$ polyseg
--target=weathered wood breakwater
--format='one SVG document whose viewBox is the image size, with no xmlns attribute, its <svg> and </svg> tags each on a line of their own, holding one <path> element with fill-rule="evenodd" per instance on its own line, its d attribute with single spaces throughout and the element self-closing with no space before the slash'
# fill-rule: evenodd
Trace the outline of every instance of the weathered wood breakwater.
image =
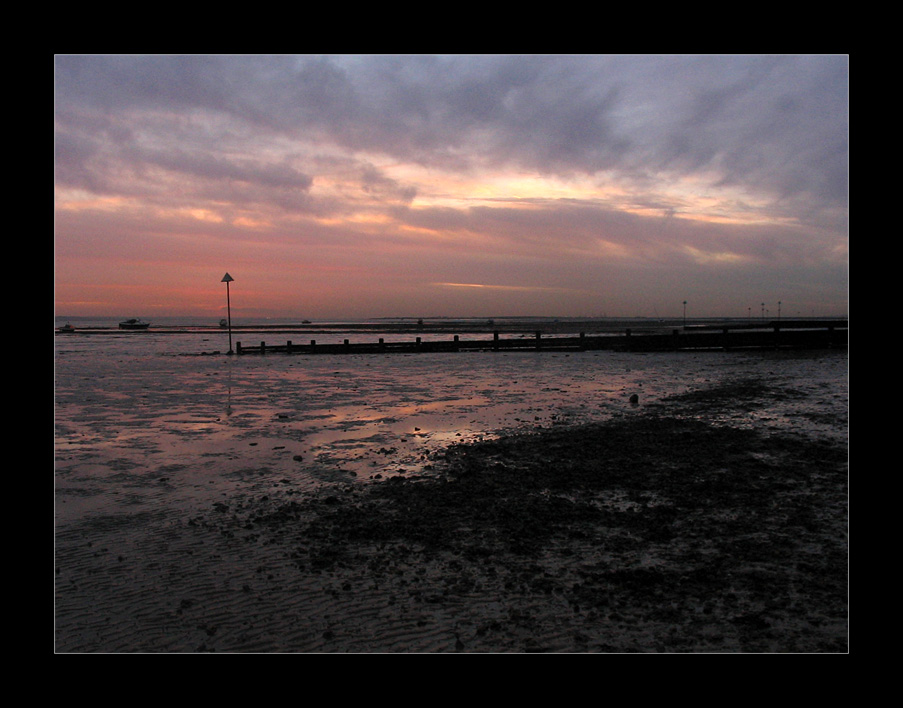
<svg viewBox="0 0 903 708">
<path fill-rule="evenodd" d="M 531 335 L 503 338 L 498 330 L 493 332 L 491 338 L 461 340 L 459 334 L 444 340 L 426 340 L 419 336 L 409 341 L 390 341 L 380 338 L 375 342 L 352 342 L 347 338 L 341 343 L 318 343 L 314 338 L 306 344 L 289 340 L 282 344 L 262 342 L 249 346 L 237 341 L 235 353 L 239 355 L 294 354 L 354 354 L 482 351 L 580 351 L 603 350 L 641 352 L 663 351 L 804 348 L 846 348 L 848 343 L 848 320 L 784 320 L 754 325 L 705 325 L 673 329 L 668 333 L 635 333 L 629 328 L 620 333 L 608 333 L 603 335 L 549 336 L 538 330 Z"/>
</svg>

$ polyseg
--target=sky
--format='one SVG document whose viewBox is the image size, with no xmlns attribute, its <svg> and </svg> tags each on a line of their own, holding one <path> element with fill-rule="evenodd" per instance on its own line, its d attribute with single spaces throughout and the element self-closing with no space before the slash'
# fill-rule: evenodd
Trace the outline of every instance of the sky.
<svg viewBox="0 0 903 708">
<path fill-rule="evenodd" d="M 232 320 L 283 316 L 315 320 L 380 317 L 635 317 L 699 317 L 790 316 L 847 316 L 849 277 L 849 56 L 837 55 L 381 55 L 57 55 L 54 59 L 54 308 L 58 316 L 225 316 L 228 271 Z"/>
</svg>

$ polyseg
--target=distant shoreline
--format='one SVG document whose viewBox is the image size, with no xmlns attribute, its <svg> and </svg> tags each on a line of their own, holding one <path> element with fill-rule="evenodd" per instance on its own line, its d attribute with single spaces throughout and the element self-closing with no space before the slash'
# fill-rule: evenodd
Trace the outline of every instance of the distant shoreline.
<svg viewBox="0 0 903 708">
<path fill-rule="evenodd" d="M 847 318 L 827 317 L 766 319 L 756 318 L 616 318 L 523 318 L 478 319 L 421 320 L 381 321 L 254 323 L 231 324 L 232 332 L 303 333 L 331 332 L 438 333 L 458 334 L 477 333 L 532 333 L 554 334 L 584 332 L 588 334 L 622 332 L 628 329 L 639 332 L 669 331 L 677 328 L 698 329 L 728 326 L 732 329 L 770 329 L 776 326 L 791 327 L 796 323 L 847 323 Z M 218 324 L 156 324 L 151 320 L 150 329 L 141 331 L 159 334 L 172 334 L 206 332 L 226 332 L 227 328 Z M 110 324 L 75 327 L 75 333 L 88 334 L 122 333 L 114 320 Z M 89 321 L 97 322 L 102 318 L 70 318 L 69 322 Z M 58 323 L 67 318 L 58 318 Z"/>
</svg>

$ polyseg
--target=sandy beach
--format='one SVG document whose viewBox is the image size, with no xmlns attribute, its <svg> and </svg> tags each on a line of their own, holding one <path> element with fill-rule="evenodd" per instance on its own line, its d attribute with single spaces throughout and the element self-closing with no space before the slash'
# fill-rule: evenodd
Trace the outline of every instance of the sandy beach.
<svg viewBox="0 0 903 708">
<path fill-rule="evenodd" d="M 161 495 L 166 504 L 137 506 L 131 514 L 95 514 L 57 526 L 55 545 L 55 651 L 60 652 L 558 653 L 847 652 L 847 420 L 844 408 L 812 406 L 811 393 L 770 376 L 744 374 L 625 408 L 603 420 L 541 428 L 436 448 L 403 474 L 372 461 L 369 483 L 337 479 L 312 489 L 266 470 L 244 469 L 244 481 L 258 473 L 268 484 L 221 492 L 216 499 L 173 494 L 178 466 L 135 477 L 131 465 L 105 470 L 105 484 L 134 484 L 136 494 Z M 795 412 L 797 424 L 789 427 L 773 415 L 776 405 Z"/>
</svg>

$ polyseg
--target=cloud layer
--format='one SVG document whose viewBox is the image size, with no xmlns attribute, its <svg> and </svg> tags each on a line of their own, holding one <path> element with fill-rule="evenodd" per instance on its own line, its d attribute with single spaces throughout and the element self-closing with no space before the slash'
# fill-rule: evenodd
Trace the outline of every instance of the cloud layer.
<svg viewBox="0 0 903 708">
<path fill-rule="evenodd" d="M 782 300 L 806 315 L 846 313 L 848 190 L 848 57 L 841 56 L 57 56 L 55 69 L 56 309 L 67 314 L 118 314 L 123 301 L 157 315 L 218 309 L 220 271 L 233 273 L 246 314 L 320 317 L 538 314 L 549 315 L 673 315 L 685 298 L 697 305 L 699 315 L 741 314 L 764 300 Z"/>
</svg>

